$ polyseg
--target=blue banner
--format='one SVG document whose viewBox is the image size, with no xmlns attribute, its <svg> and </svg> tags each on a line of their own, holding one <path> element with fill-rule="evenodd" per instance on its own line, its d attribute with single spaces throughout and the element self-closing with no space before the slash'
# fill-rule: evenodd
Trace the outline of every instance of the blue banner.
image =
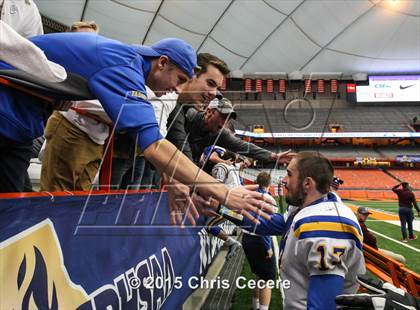
<svg viewBox="0 0 420 310">
<path fill-rule="evenodd" d="M 397 155 L 396 157 L 396 161 L 398 162 L 405 163 L 403 162 L 410 163 L 420 163 L 420 155 Z"/>
<path fill-rule="evenodd" d="M 166 193 L 152 192 L 140 194 L 122 194 L 6 199 L 0 199 L 0 309 L 171 309 L 179 309 L 200 280 L 199 276 L 204 274 L 223 243 L 220 239 L 210 238 L 202 226 L 181 228 L 170 226 Z M 225 228 L 229 233 L 234 227 L 226 224 Z"/>
</svg>

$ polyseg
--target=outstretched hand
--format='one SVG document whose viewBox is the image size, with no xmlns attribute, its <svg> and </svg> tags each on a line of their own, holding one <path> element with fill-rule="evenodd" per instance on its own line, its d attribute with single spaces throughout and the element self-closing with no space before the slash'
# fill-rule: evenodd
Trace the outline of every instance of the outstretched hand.
<svg viewBox="0 0 420 310">
<path fill-rule="evenodd" d="M 180 225 L 183 229 L 185 225 L 185 221 L 187 218 L 192 225 L 196 225 L 195 219 L 199 218 L 199 214 L 193 201 L 190 196 L 190 188 L 186 185 L 179 183 L 174 184 L 168 185 L 164 188 L 166 188 L 168 192 L 168 200 L 170 212 L 170 223 L 173 225 Z"/>
<path fill-rule="evenodd" d="M 277 153 L 273 153 L 271 157 L 271 159 L 275 161 L 279 164 L 289 163 L 294 156 L 296 156 L 296 153 L 292 152 L 290 148 L 288 151 Z"/>
<path fill-rule="evenodd" d="M 250 185 L 243 187 L 237 187 L 229 190 L 228 194 L 223 203 L 224 206 L 244 216 L 250 220 L 255 223 L 259 223 L 258 218 L 261 217 L 267 220 L 270 220 L 270 214 L 274 213 L 275 209 L 273 208 L 274 206 L 270 203 L 270 199 L 266 197 L 260 193 L 255 191 L 258 187 L 258 185 Z M 252 216 L 249 211 L 253 212 L 257 217 Z"/>
<path fill-rule="evenodd" d="M 277 209 L 276 206 L 272 205 L 272 197 L 264 195 L 255 191 L 258 187 L 258 185 L 250 185 L 243 187 L 238 187 L 230 189 L 224 201 L 220 202 L 212 197 L 204 197 L 195 193 L 193 194 L 192 199 L 194 204 L 201 214 L 208 216 L 220 216 L 217 212 L 220 205 L 221 205 L 247 218 L 254 223 L 259 223 L 258 219 L 262 217 L 267 220 L 271 220 L 270 214 L 274 213 Z"/>
<path fill-rule="evenodd" d="M 211 217 L 220 216 L 217 212 L 218 206 L 219 206 L 219 202 L 213 198 L 209 197 L 210 198 L 204 198 L 197 193 L 193 193 L 192 198 L 193 202 L 200 214 L 201 214 L 207 217 Z"/>
</svg>

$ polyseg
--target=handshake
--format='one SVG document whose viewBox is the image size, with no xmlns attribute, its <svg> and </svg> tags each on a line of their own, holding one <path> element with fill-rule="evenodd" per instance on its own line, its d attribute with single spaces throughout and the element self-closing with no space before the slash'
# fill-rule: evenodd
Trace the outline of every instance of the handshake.
<svg viewBox="0 0 420 310">
<path fill-rule="evenodd" d="M 183 227 L 187 221 L 192 225 L 196 225 L 196 221 L 200 214 L 207 216 L 218 216 L 221 204 L 215 199 L 211 197 L 205 197 L 199 194 L 199 188 L 191 190 L 191 188 L 181 183 L 175 183 L 165 187 L 168 192 L 170 219 L 171 224 Z M 232 212 L 236 212 L 237 216 L 242 216 L 247 218 L 252 222 L 259 223 L 258 218 L 260 216 L 266 220 L 270 220 L 270 214 L 278 212 L 275 201 L 272 197 L 255 192 L 253 192 L 257 189 L 258 185 L 248 185 L 250 186 L 231 188 L 225 200 L 224 205 Z M 231 202 L 237 200 L 242 200 L 247 202 L 249 206 L 245 205 L 241 208 L 234 208 L 226 206 Z M 213 186 L 222 186 L 222 184 L 216 184 Z"/>
</svg>

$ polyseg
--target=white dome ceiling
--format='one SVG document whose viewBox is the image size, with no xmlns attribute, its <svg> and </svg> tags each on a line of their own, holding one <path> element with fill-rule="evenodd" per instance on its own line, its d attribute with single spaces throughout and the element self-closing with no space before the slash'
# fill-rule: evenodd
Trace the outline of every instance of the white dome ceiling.
<svg viewBox="0 0 420 310">
<path fill-rule="evenodd" d="M 233 71 L 238 69 L 245 73 L 266 72 L 285 72 L 302 71 L 305 75 L 317 72 L 342 72 L 346 74 L 357 72 L 376 73 L 407 73 L 420 72 L 420 0 L 227 0 L 35 0 L 42 14 L 67 25 L 79 20 L 95 20 L 100 26 L 102 35 L 129 43 L 140 43 L 149 45 L 160 39 L 167 37 L 176 37 L 184 39 L 195 47 L 198 52 L 210 52 L 225 60 Z"/>
</svg>

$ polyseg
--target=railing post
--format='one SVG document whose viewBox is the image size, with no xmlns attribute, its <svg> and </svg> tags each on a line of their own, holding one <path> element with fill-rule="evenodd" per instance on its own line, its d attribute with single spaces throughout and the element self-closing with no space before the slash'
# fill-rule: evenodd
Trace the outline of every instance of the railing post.
<svg viewBox="0 0 420 310">
<path fill-rule="evenodd" d="M 407 288 L 408 292 L 414 296 L 414 297 L 419 298 L 419 294 L 412 274 L 407 272 L 404 272 L 405 276 L 406 276 L 406 280 Z"/>
<path fill-rule="evenodd" d="M 101 189 L 107 192 L 111 192 L 111 185 L 112 167 L 113 151 L 114 137 L 114 133 L 110 126 L 110 134 L 104 146 L 105 147 L 105 151 L 104 158 L 100 173 L 100 183 Z"/>
<path fill-rule="evenodd" d="M 398 275 L 394 265 L 392 262 L 388 262 L 387 264 L 390 272 L 390 275 L 392 279 L 394 285 L 398 288 L 400 288 L 401 287 L 400 282 L 398 278 Z"/>
</svg>

